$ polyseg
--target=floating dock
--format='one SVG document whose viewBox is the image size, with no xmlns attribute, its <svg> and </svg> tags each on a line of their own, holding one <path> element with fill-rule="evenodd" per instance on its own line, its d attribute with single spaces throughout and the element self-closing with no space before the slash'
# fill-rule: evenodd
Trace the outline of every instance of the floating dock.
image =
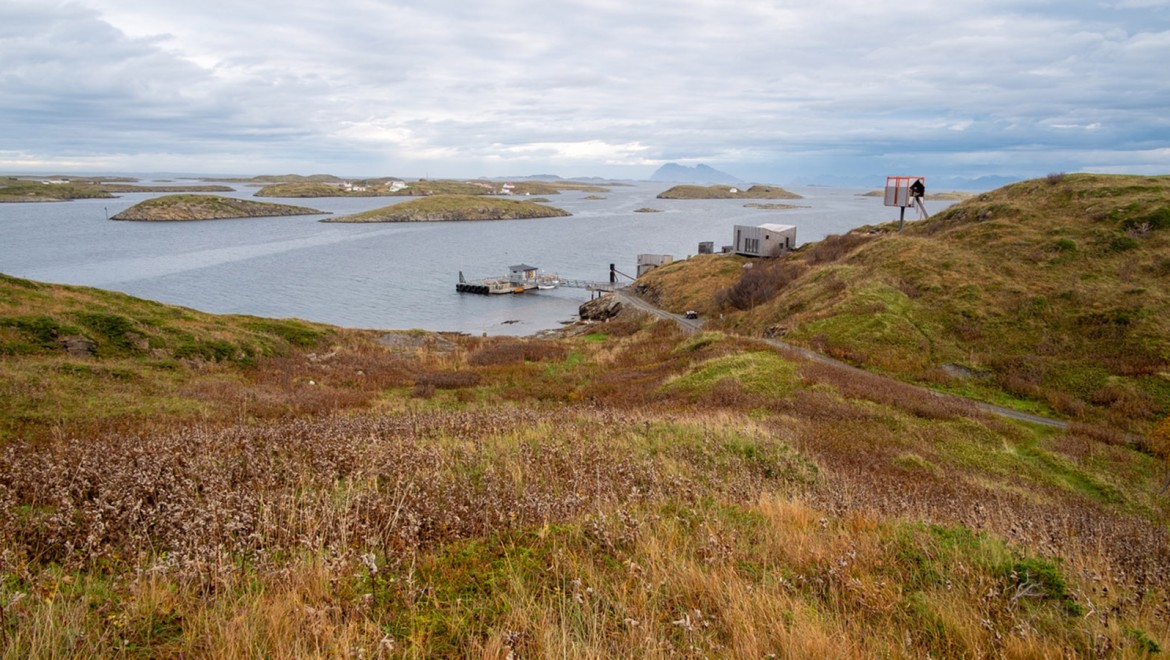
<svg viewBox="0 0 1170 660">
<path fill-rule="evenodd" d="M 508 276 L 470 280 L 466 279 L 460 270 L 456 291 L 462 293 L 471 293 L 484 295 L 507 294 L 517 294 L 532 290 L 547 290 L 561 287 L 586 289 L 592 292 L 611 292 L 622 285 L 616 284 L 616 275 L 620 274 L 611 266 L 611 282 L 598 282 L 582 280 L 560 279 L 557 275 L 541 274 L 537 267 L 524 264 L 510 266 Z"/>
<path fill-rule="evenodd" d="M 509 267 L 509 276 L 474 280 L 466 280 L 461 270 L 459 274 L 459 281 L 456 286 L 457 292 L 489 295 L 494 294 L 508 294 L 521 293 L 535 289 L 550 289 L 555 288 L 559 285 L 559 281 L 555 275 L 549 275 L 539 274 L 537 267 L 524 264 L 520 264 Z"/>
</svg>

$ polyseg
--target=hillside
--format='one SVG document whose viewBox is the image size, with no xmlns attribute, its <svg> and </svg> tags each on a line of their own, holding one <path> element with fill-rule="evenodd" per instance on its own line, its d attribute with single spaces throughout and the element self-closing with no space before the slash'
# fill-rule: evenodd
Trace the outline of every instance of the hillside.
<svg viewBox="0 0 1170 660">
<path fill-rule="evenodd" d="M 112 220 L 136 221 L 185 221 L 284 216 L 322 214 L 323 211 L 297 206 L 259 202 L 215 195 L 186 194 L 163 196 L 145 200 L 111 217 Z"/>
<path fill-rule="evenodd" d="M 1165 606 L 1170 595 L 1170 502 L 1160 492 L 1165 467 L 1094 426 L 1061 431 L 1002 421 L 912 390 L 816 364 L 716 331 L 686 337 L 673 325 L 621 313 L 558 341 L 348 330 L 295 321 L 209 315 L 93 289 L 48 285 L 0 275 L 0 623 L 6 657 L 236 657 L 517 655 L 522 656 L 988 656 L 1060 657 L 1106 653 L 1137 658 L 1170 646 Z"/>
<path fill-rule="evenodd" d="M 567 211 L 526 201 L 470 195 L 432 195 L 357 214 L 325 219 L 321 222 L 356 223 L 381 222 L 421 222 L 498 220 L 543 218 L 568 216 Z"/>
<path fill-rule="evenodd" d="M 657 195 L 658 199 L 801 199 L 799 195 L 775 186 L 755 185 L 745 189 L 724 185 L 701 186 L 695 185 L 677 185 Z"/>
<path fill-rule="evenodd" d="M 871 369 L 1004 404 L 1078 420 L 1096 420 L 1139 432 L 1170 412 L 1170 190 L 1170 177 L 1055 175 L 1049 178 L 1018 183 L 969 199 L 898 233 L 896 224 L 861 229 L 803 247 L 783 260 L 754 262 L 751 270 L 740 268 L 744 260 L 681 263 L 656 271 L 641 284 L 644 290 L 677 311 L 692 308 L 723 315 L 726 329 L 780 337 Z M 697 284 L 696 273 L 718 272 Z"/>
</svg>

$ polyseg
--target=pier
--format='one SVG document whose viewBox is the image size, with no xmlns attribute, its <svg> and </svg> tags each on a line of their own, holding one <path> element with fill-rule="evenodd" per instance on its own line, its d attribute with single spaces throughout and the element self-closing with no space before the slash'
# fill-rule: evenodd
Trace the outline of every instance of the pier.
<svg viewBox="0 0 1170 660">
<path fill-rule="evenodd" d="M 541 274 L 537 267 L 524 264 L 510 266 L 508 276 L 468 280 L 460 270 L 456 291 L 462 293 L 471 293 L 483 295 L 510 294 L 518 294 L 533 290 L 547 290 L 561 287 L 586 289 L 592 293 L 603 293 L 612 292 L 625 285 L 616 281 L 619 275 L 633 281 L 633 278 L 615 269 L 614 264 L 610 264 L 610 278 L 609 282 L 578 279 L 561 279 L 557 275 Z"/>
</svg>

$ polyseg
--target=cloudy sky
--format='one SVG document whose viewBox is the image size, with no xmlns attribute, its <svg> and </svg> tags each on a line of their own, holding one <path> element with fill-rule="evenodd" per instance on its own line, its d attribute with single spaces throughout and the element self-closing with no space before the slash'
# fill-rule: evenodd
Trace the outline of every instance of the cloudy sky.
<svg viewBox="0 0 1170 660">
<path fill-rule="evenodd" d="M 949 177 L 1034 177 L 1058 170 L 1170 174 L 1170 0 L 903 0 L 893 3 L 864 0 L 543 0 L 334 0 L 330 2 L 205 0 L 0 0 L 0 172 L 332 173 L 346 176 L 463 177 L 538 174 L 647 178 L 661 163 L 707 164 L 745 179 L 775 183 L 866 182 L 891 173 Z"/>
</svg>

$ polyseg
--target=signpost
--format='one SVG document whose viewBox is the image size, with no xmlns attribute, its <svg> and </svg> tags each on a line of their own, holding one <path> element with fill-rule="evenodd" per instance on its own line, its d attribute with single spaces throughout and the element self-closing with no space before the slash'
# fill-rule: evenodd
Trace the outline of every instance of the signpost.
<svg viewBox="0 0 1170 660">
<path fill-rule="evenodd" d="M 919 210 L 922 218 L 928 217 L 922 203 L 921 199 L 925 192 L 925 177 L 917 176 L 888 176 L 885 189 L 884 200 L 884 205 L 900 207 L 899 231 L 904 227 L 905 207 L 914 206 Z"/>
</svg>

